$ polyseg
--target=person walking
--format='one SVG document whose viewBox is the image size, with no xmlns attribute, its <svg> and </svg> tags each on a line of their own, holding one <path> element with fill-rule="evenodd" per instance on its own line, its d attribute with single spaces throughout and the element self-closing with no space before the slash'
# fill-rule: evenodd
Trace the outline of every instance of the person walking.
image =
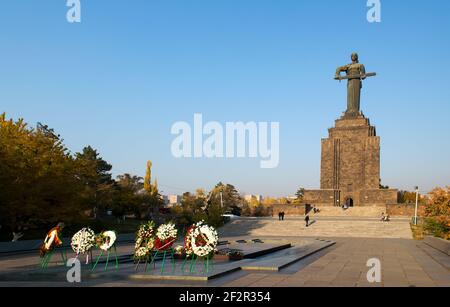
<svg viewBox="0 0 450 307">
<path fill-rule="evenodd" d="M 309 224 L 310 218 L 308 213 L 305 217 L 306 228 L 307 227 L 309 227 Z"/>
</svg>

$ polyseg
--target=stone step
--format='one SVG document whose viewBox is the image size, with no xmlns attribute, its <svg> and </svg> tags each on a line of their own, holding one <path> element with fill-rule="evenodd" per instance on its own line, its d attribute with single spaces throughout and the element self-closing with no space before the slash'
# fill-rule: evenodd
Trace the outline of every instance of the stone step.
<svg viewBox="0 0 450 307">
<path fill-rule="evenodd" d="M 305 258 L 322 250 L 335 244 L 335 242 L 328 240 L 316 240 L 311 244 L 299 247 L 292 247 L 292 248 L 273 253 L 265 257 L 263 257 L 255 261 L 249 262 L 241 266 L 241 270 L 258 271 L 278 271 L 288 266 Z"/>
<path fill-rule="evenodd" d="M 435 249 L 440 251 L 448 256 L 450 256 L 450 241 L 439 238 L 434 237 L 430 236 L 426 236 L 423 242 L 428 245 Z"/>
<path fill-rule="evenodd" d="M 310 214 L 316 216 L 339 217 L 381 217 L 381 213 L 386 213 L 386 206 L 355 207 L 351 207 L 345 210 L 344 211 L 341 207 L 321 206 L 319 207 L 315 207 L 321 211 L 315 214 L 311 212 Z"/>
<path fill-rule="evenodd" d="M 418 247 L 422 250 L 434 260 L 447 270 L 450 271 L 450 256 L 448 255 L 442 251 L 431 246 L 425 242 L 421 242 L 417 244 L 417 248 Z"/>
<path fill-rule="evenodd" d="M 392 219 L 390 223 L 382 222 L 377 218 L 327 217 L 323 217 L 311 215 L 311 223 L 310 227 L 306 227 L 303 217 L 286 217 L 285 221 L 280 221 L 274 218 L 258 219 L 248 219 L 244 218 L 238 219 L 220 228 L 219 231 L 221 237 L 235 237 L 251 235 L 257 237 L 267 236 L 328 238 L 345 237 L 390 238 L 412 238 L 412 234 L 409 222 L 409 220 Z"/>
</svg>

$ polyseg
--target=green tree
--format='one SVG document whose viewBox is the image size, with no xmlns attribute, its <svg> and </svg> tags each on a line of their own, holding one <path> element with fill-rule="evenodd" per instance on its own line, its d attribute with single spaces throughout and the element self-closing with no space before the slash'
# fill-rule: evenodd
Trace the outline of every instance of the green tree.
<svg viewBox="0 0 450 307">
<path fill-rule="evenodd" d="M 80 201 L 80 196 L 83 186 L 78 176 L 78 169 L 74 160 L 65 146 L 62 139 L 46 126 L 40 125 L 35 129 L 28 127 L 22 118 L 16 121 L 6 118 L 6 114 L 0 114 L 0 224 L 12 231 L 21 231 L 42 226 L 50 226 L 62 221 L 69 223 L 82 219 L 85 208 Z"/>
<path fill-rule="evenodd" d="M 386 186 L 382 184 L 381 179 L 379 179 L 379 189 L 381 189 L 385 190 L 390 189 L 390 187 L 386 185 Z"/>
<path fill-rule="evenodd" d="M 304 197 L 305 191 L 305 189 L 301 187 L 297 190 L 297 191 L 295 195 L 296 197 L 296 202 L 298 203 L 302 202 Z"/>
<path fill-rule="evenodd" d="M 207 219 L 207 215 L 205 210 L 206 206 L 206 200 L 205 195 L 201 193 L 197 193 L 196 195 L 192 195 L 191 193 L 187 192 L 182 195 L 181 205 L 180 220 L 181 224 L 187 225 L 201 221 Z"/>
<path fill-rule="evenodd" d="M 398 202 L 404 204 L 404 203 L 409 204 L 415 203 L 416 201 L 416 192 L 404 191 L 399 191 L 398 194 Z M 421 202 L 423 202 L 419 197 L 419 202 L 423 203 Z"/>
<path fill-rule="evenodd" d="M 223 215 L 225 211 L 224 210 L 220 204 L 220 202 L 216 200 L 213 200 L 207 208 L 206 211 L 206 217 L 207 215 L 206 221 L 208 224 L 214 227 L 219 227 L 223 225 L 224 221 Z"/>
<path fill-rule="evenodd" d="M 77 166 L 78 172 L 77 176 L 81 182 L 84 188 L 83 189 L 82 195 L 85 205 L 93 209 L 95 216 L 98 210 L 106 210 L 111 206 L 112 194 L 114 191 L 114 182 L 110 173 L 112 166 L 100 157 L 98 152 L 90 146 L 83 148 L 82 153 L 76 153 L 75 160 Z"/>
<path fill-rule="evenodd" d="M 119 218 L 125 215 L 130 214 L 134 214 L 136 218 L 140 218 L 144 214 L 146 210 L 146 206 L 144 204 L 145 200 L 145 196 L 142 192 L 143 186 L 143 177 L 133 176 L 129 174 L 124 174 L 117 177 L 117 182 L 115 186 L 115 194 L 113 202 L 112 208 L 113 215 Z"/>
<path fill-rule="evenodd" d="M 229 184 L 224 184 L 220 181 L 213 189 L 209 194 L 210 202 L 214 202 L 216 204 L 225 212 L 240 211 L 244 203 L 244 201 L 239 194 L 239 193 L 233 185 Z"/>
</svg>

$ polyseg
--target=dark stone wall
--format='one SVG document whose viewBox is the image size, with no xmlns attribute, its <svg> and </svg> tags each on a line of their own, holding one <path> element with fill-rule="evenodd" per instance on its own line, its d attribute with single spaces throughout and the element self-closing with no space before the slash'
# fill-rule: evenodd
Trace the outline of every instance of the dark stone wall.
<svg viewBox="0 0 450 307">
<path fill-rule="evenodd" d="M 415 204 L 396 204 L 392 205 L 387 205 L 387 213 L 392 216 L 400 216 L 413 217 L 415 213 Z M 425 206 L 419 204 L 418 209 L 418 216 L 422 216 L 421 217 L 425 216 Z"/>
<path fill-rule="evenodd" d="M 373 190 L 366 190 L 362 191 L 360 202 L 363 204 L 378 205 L 388 205 L 397 204 L 398 198 L 398 190 L 394 189 L 375 189 Z"/>
<path fill-rule="evenodd" d="M 335 204 L 336 190 L 305 190 L 304 194 L 304 198 L 303 202 L 306 203 L 313 205 L 320 206 L 334 206 Z"/>
<path fill-rule="evenodd" d="M 276 215 L 277 217 L 279 212 L 285 212 L 286 215 L 291 216 L 300 216 L 305 215 L 305 207 L 304 205 L 286 204 L 276 204 L 271 206 L 273 214 L 276 218 Z"/>
</svg>

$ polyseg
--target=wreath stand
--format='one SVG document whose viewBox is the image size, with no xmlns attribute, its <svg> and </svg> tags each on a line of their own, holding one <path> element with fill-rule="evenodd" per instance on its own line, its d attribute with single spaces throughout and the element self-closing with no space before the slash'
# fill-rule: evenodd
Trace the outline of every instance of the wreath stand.
<svg viewBox="0 0 450 307">
<path fill-rule="evenodd" d="M 41 260 L 40 265 L 42 269 L 47 269 L 52 257 L 55 250 L 53 249 L 52 249 L 48 252 L 47 252 Z M 63 263 L 66 264 L 67 262 L 67 258 L 66 251 L 62 249 L 59 249 Z"/>
<path fill-rule="evenodd" d="M 89 253 L 86 253 L 86 265 L 90 264 L 89 263 L 89 259 L 90 259 L 92 264 L 93 259 L 92 248 L 91 250 L 90 248 Z M 78 259 L 80 255 L 80 253 L 77 253 L 75 258 Z"/>
<path fill-rule="evenodd" d="M 149 258 L 151 258 L 151 254 L 150 254 L 146 256 L 145 257 L 145 267 L 144 271 L 147 271 L 148 261 L 149 263 Z M 142 259 L 141 258 L 141 257 L 137 259 L 137 264 L 135 259 L 136 266 L 135 267 L 135 271 L 137 272 L 140 265 Z"/>
<path fill-rule="evenodd" d="M 181 270 L 184 274 L 186 272 L 185 269 L 186 265 L 190 257 L 189 272 L 190 273 L 194 273 L 194 272 L 197 267 L 197 261 L 201 258 L 203 259 L 204 263 L 204 271 L 207 275 L 211 270 L 214 270 L 213 256 L 209 255 L 204 257 L 199 257 L 194 254 L 190 254 L 192 255 L 186 255 L 185 259 L 182 265 Z"/>
<path fill-rule="evenodd" d="M 108 266 L 110 259 L 111 254 L 112 254 L 110 250 L 112 249 L 114 250 L 115 264 L 115 269 L 118 270 L 119 268 L 119 263 L 117 253 L 116 245 L 114 244 L 111 248 L 106 251 L 107 253 L 107 258 L 105 266 L 104 271 L 107 271 Z M 101 251 L 94 264 L 91 271 L 94 271 L 96 268 L 99 261 L 103 254 L 104 250 L 101 250 Z"/>
<path fill-rule="evenodd" d="M 167 257 L 169 254 L 171 258 L 172 272 L 176 271 L 175 270 L 175 251 L 173 248 L 169 248 L 169 249 L 162 250 L 158 250 L 154 251 L 154 255 L 152 255 L 150 256 L 151 260 L 150 264 L 153 264 L 153 269 L 157 268 L 156 267 L 155 261 L 159 253 L 160 255 L 160 252 L 163 256 L 162 260 L 161 273 L 162 275 L 164 272 Z M 147 260 L 146 263 L 146 267 L 145 271 L 147 272 Z"/>
</svg>

